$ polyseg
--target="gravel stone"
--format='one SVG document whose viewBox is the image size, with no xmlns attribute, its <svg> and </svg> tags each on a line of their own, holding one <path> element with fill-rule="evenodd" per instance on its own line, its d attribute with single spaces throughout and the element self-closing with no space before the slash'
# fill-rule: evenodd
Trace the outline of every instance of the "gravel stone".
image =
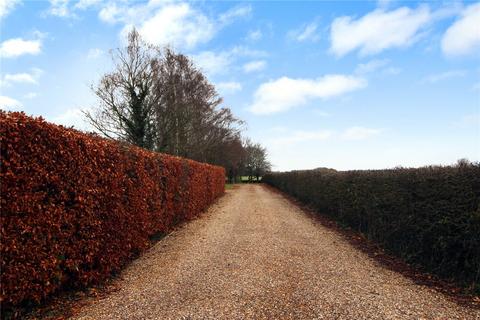
<svg viewBox="0 0 480 320">
<path fill-rule="evenodd" d="M 366 255 L 353 247 L 339 235 L 310 218 L 299 208 L 262 185 L 240 185 L 231 190 L 198 219 L 190 222 L 167 236 L 124 270 L 116 284 L 119 289 L 103 298 L 88 300 L 73 319 L 324 319 L 480 319 L 480 311 L 458 305 L 440 293 L 430 288 L 417 285 L 400 274 L 384 268 Z"/>
</svg>

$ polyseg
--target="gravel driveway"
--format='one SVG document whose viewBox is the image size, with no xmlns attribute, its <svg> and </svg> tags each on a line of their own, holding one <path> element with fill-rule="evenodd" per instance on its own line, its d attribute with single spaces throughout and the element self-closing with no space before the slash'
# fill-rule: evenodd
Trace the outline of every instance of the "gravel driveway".
<svg viewBox="0 0 480 320">
<path fill-rule="evenodd" d="M 231 190 L 200 218 L 187 224 L 165 238 L 125 269 L 117 283 L 119 289 L 100 300 L 91 300 L 79 312 L 76 319 L 331 319 L 480 319 L 480 311 L 461 307 L 434 290 L 417 285 L 401 275 L 380 266 L 366 255 L 353 247 L 339 235 L 316 222 L 280 195 L 261 185 L 242 185 Z"/>
</svg>

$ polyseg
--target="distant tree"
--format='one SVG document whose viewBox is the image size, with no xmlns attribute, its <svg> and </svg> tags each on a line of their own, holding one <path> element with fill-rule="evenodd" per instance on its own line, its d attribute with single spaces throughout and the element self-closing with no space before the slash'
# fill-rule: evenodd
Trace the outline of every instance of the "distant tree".
<svg viewBox="0 0 480 320">
<path fill-rule="evenodd" d="M 245 165 L 245 171 L 248 176 L 249 181 L 253 181 L 254 176 L 257 182 L 266 172 L 271 171 L 271 165 L 267 159 L 267 153 L 266 148 L 262 147 L 259 143 L 253 143 L 247 139 L 244 146 L 246 154 Z"/>
<path fill-rule="evenodd" d="M 154 111 L 154 107 L 159 97 L 154 90 L 154 80 L 153 73 L 157 67 L 158 61 L 155 57 L 156 49 L 144 42 L 134 28 L 128 35 L 128 44 L 126 48 L 118 49 L 111 52 L 115 70 L 104 75 L 97 86 L 92 88 L 101 103 L 94 110 L 85 113 L 87 120 L 105 136 L 125 141 L 147 149 L 153 149 L 154 147 L 156 133 Z"/>
<path fill-rule="evenodd" d="M 188 57 L 169 48 L 160 49 L 145 43 L 138 33 L 135 29 L 128 34 L 128 47 L 111 52 L 115 70 L 104 75 L 98 85 L 93 90 L 101 103 L 92 111 L 86 113 L 87 120 L 105 136 L 134 144 L 144 148 L 218 165 L 225 167 L 229 180 L 234 182 L 236 177 L 243 172 L 246 164 L 250 161 L 250 177 L 259 177 L 269 168 L 265 149 L 258 144 L 243 144 L 241 134 L 243 122 L 234 116 L 230 109 L 222 106 L 223 101 L 214 87 Z"/>
<path fill-rule="evenodd" d="M 460 158 L 462 159 L 458 159 L 456 165 L 454 166 L 462 168 L 467 167 L 471 165 L 472 165 L 472 161 L 471 163 L 467 158 Z"/>
<path fill-rule="evenodd" d="M 218 150 L 222 144 L 229 143 L 236 138 L 240 131 L 241 121 L 234 117 L 229 108 L 220 107 L 222 101 L 215 88 L 186 55 L 175 53 L 172 49 L 166 48 L 163 56 L 155 72 L 155 89 L 159 98 L 155 104 L 155 112 L 157 131 L 156 142 L 159 151 L 200 161 L 218 164 L 224 160 L 219 159 Z"/>
<path fill-rule="evenodd" d="M 213 163 L 225 167 L 226 173 L 229 183 L 236 183 L 237 177 L 241 175 L 243 166 L 246 156 L 246 151 L 242 143 L 240 135 L 239 135 L 227 140 L 222 142 L 216 145 L 215 150 L 212 150 L 211 154 L 216 158 L 214 159 L 210 159 L 209 163 Z"/>
</svg>

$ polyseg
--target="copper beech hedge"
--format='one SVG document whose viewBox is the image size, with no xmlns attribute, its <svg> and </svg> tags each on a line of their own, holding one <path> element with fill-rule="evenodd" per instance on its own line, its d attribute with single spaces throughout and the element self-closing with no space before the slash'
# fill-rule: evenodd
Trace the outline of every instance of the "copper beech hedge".
<svg viewBox="0 0 480 320">
<path fill-rule="evenodd" d="M 67 287 L 80 287 L 99 283 L 121 268 L 126 262 L 146 248 L 152 235 L 166 232 L 177 223 L 196 216 L 224 192 L 225 173 L 223 168 L 167 155 L 156 153 L 48 123 L 40 118 L 33 118 L 21 113 L 7 113 L 0 111 L 1 142 L 1 297 L 3 307 L 14 306 L 28 302 L 39 302 L 60 289 Z"/>
</svg>

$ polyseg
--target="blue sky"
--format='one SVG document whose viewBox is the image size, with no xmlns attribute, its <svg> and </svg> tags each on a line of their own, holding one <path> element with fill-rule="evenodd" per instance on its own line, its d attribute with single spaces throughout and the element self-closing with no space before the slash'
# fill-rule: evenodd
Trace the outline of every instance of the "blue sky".
<svg viewBox="0 0 480 320">
<path fill-rule="evenodd" d="M 159 45 L 170 45 L 191 57 L 205 72 L 224 98 L 225 105 L 246 122 L 245 135 L 267 147 L 275 170 L 307 169 L 318 167 L 345 169 L 391 168 L 397 166 L 420 166 L 430 164 L 451 164 L 461 157 L 480 162 L 480 2 L 475 2 L 325 1 L 293 2 L 222 2 L 130 1 L 66 0 L 42 1 L 0 0 L 0 103 L 3 109 L 22 110 L 31 115 L 40 115 L 50 121 L 89 130 L 79 110 L 94 107 L 96 100 L 90 89 L 112 66 L 108 51 L 123 45 L 125 33 L 134 25 L 148 42 Z"/>
</svg>

